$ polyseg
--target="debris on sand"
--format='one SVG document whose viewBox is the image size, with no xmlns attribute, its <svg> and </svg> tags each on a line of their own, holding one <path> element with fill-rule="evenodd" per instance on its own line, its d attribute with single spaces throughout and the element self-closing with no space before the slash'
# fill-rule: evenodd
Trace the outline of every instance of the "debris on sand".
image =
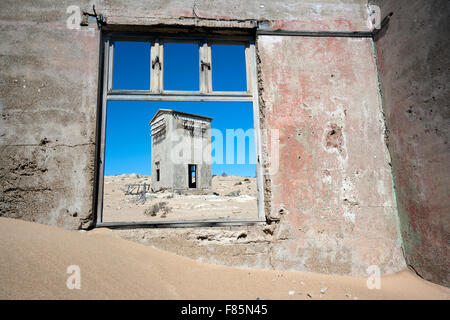
<svg viewBox="0 0 450 320">
<path fill-rule="evenodd" d="M 240 196 L 240 190 L 236 190 L 238 191 L 233 191 L 225 195 L 228 197 L 236 197 Z"/>
<path fill-rule="evenodd" d="M 147 200 L 149 200 L 153 198 L 153 196 L 146 194 L 148 193 L 142 192 L 135 196 L 134 196 L 127 201 L 134 204 L 141 204 L 141 205 L 145 204 Z"/>
<path fill-rule="evenodd" d="M 103 217 L 105 222 L 163 220 L 165 215 L 161 212 L 156 212 L 144 214 L 145 210 L 160 201 L 165 201 L 171 210 L 166 219 L 183 220 L 200 219 L 239 218 L 252 218 L 257 216 L 257 186 L 256 178 L 236 176 L 221 177 L 220 175 L 212 179 L 212 184 L 210 189 L 191 191 L 164 189 L 152 190 L 151 177 L 147 176 L 140 178 L 130 178 L 128 174 L 120 176 L 105 176 L 104 205 L 104 213 Z M 244 182 L 244 178 L 250 179 L 250 183 Z M 237 182 L 242 182 L 242 185 L 234 186 Z"/>
<path fill-rule="evenodd" d="M 321 288 L 320 292 L 323 294 L 325 294 L 325 292 L 329 289 L 326 287 L 322 287 L 324 288 Z"/>
<path fill-rule="evenodd" d="M 167 214 L 171 211 L 171 208 L 166 205 L 169 203 L 165 202 L 159 202 L 155 204 L 154 204 L 145 210 L 144 213 L 147 216 L 156 216 L 159 212 L 163 213 L 161 215 L 162 218 L 165 218 Z"/>
</svg>

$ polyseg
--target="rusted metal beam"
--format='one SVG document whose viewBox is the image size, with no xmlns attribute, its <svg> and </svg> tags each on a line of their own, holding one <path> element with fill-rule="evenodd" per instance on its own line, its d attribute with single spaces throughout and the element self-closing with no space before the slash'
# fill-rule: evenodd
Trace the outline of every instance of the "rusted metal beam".
<svg viewBox="0 0 450 320">
<path fill-rule="evenodd" d="M 295 31 L 279 30 L 257 29 L 256 34 L 259 35 L 287 36 L 297 36 L 320 37 L 344 37 L 367 38 L 373 38 L 373 32 L 353 31 L 346 32 L 336 31 Z"/>
</svg>

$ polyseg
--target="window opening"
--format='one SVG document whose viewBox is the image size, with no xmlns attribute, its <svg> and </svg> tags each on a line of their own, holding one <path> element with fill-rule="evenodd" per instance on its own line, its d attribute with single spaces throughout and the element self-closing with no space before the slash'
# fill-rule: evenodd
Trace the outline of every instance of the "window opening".
<svg viewBox="0 0 450 320">
<path fill-rule="evenodd" d="M 99 192 L 97 211 L 99 225 L 145 223 L 183 224 L 193 220 L 200 224 L 230 222 L 237 224 L 264 221 L 261 169 L 259 162 L 259 138 L 258 95 L 252 88 L 256 87 L 256 75 L 254 43 L 251 37 L 232 38 L 203 35 L 181 38 L 171 35 L 130 35 L 111 32 L 105 32 L 104 37 L 105 54 L 102 113 Z"/>
</svg>

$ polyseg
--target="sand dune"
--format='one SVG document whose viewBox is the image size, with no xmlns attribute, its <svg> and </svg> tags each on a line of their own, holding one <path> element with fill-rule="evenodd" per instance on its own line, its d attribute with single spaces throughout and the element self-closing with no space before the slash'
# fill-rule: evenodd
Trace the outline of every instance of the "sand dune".
<svg viewBox="0 0 450 320">
<path fill-rule="evenodd" d="M 109 230 L 102 229 L 86 232 L 69 231 L 29 222 L 4 218 L 0 218 L 0 299 L 254 299 L 258 298 L 271 299 L 356 299 L 439 299 L 450 299 L 450 290 L 423 280 L 406 270 L 397 274 L 381 277 L 382 290 L 367 290 L 365 278 L 358 278 L 307 273 L 252 270 L 205 264 L 136 243 L 118 238 Z M 69 276 L 66 272 L 68 265 L 79 265 L 81 272 L 81 289 L 68 290 L 65 282 Z M 320 290 L 327 287 L 325 293 L 321 295 Z"/>
</svg>

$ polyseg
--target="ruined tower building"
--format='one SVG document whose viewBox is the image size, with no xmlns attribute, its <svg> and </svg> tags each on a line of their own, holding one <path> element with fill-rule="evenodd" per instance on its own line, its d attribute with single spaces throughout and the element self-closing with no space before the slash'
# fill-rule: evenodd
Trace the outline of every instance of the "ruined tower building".
<svg viewBox="0 0 450 320">
<path fill-rule="evenodd" d="M 152 191 L 158 191 L 164 189 L 185 192 L 202 192 L 210 190 L 212 177 L 211 174 L 211 153 L 209 149 L 211 139 L 211 135 L 210 131 L 212 118 L 173 110 L 163 109 L 159 109 L 155 114 L 149 123 L 151 127 L 151 163 Z"/>
</svg>

